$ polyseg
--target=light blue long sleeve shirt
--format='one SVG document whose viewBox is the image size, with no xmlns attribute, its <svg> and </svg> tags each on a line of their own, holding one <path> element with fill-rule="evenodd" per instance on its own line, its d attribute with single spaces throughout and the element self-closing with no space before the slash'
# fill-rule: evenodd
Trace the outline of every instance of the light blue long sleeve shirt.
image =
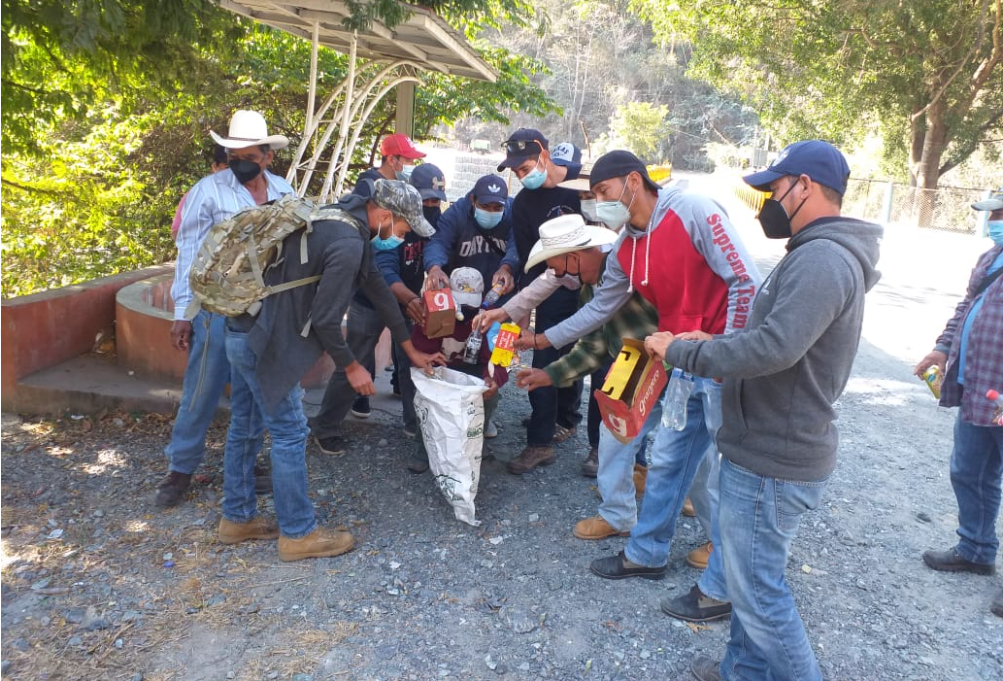
<svg viewBox="0 0 1003 681">
<path fill-rule="evenodd" d="M 203 178 L 190 190 L 186 198 L 176 242 L 178 253 L 174 280 L 171 290 L 171 295 L 174 302 L 174 320 L 185 320 L 185 310 L 193 296 L 189 283 L 189 272 L 204 238 L 212 226 L 227 219 L 240 210 L 255 205 L 255 201 L 251 194 L 236 178 L 231 170 L 227 169 Z M 281 177 L 265 171 L 268 188 L 267 197 L 269 201 L 276 200 L 283 195 L 293 193 L 293 188 Z"/>
</svg>

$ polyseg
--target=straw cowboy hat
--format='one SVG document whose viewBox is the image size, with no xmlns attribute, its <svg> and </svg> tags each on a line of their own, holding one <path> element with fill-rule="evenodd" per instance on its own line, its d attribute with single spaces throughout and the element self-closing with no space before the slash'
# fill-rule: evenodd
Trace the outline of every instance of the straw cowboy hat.
<svg viewBox="0 0 1003 681">
<path fill-rule="evenodd" d="M 230 120 L 228 133 L 226 137 L 219 135 L 214 131 L 210 131 L 210 135 L 217 144 L 228 149 L 242 149 L 253 146 L 268 145 L 274 150 L 279 150 L 288 146 L 289 140 L 285 135 L 268 135 L 266 122 L 262 114 L 255 111 L 243 110 L 237 110 Z"/>
<path fill-rule="evenodd" d="M 618 237 L 617 233 L 607 228 L 587 225 L 580 214 L 567 214 L 544 222 L 539 229 L 540 238 L 531 250 L 525 268 L 527 272 L 535 265 L 551 257 L 614 243 Z"/>
</svg>

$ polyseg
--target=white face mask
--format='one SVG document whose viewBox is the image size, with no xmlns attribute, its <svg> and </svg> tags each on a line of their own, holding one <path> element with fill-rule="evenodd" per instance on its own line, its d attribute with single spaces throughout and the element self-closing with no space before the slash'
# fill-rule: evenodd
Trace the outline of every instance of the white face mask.
<svg viewBox="0 0 1003 681">
<path fill-rule="evenodd" d="M 594 199 L 583 199 L 580 203 L 583 217 L 584 216 L 587 222 L 595 223 L 600 221 L 597 215 L 597 201 Z"/>
<path fill-rule="evenodd" d="M 598 202 L 596 208 L 597 219 L 614 231 L 619 231 L 619 229 L 629 221 L 630 217 L 629 207 L 620 202 L 627 188 L 627 184 L 625 180 L 619 199 L 612 201 L 606 201 Z M 635 197 L 631 196 L 631 204 Z"/>
</svg>

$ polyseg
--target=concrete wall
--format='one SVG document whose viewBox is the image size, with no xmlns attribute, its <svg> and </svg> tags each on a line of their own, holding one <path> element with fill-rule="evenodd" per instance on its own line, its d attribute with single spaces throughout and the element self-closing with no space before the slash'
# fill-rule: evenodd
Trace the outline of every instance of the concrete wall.
<svg viewBox="0 0 1003 681">
<path fill-rule="evenodd" d="M 501 158 L 475 154 L 458 154 L 453 161 L 452 175 L 448 176 L 447 196 L 454 201 L 470 192 L 477 180 L 481 177 L 488 174 L 496 174 L 508 179 L 510 175 L 506 170 L 499 173 L 496 169 Z M 521 185 L 513 174 L 509 180 L 509 193 L 512 197 L 521 189 Z"/>
<path fill-rule="evenodd" d="M 85 283 L 2 301 L 0 312 L 2 368 L 0 375 L 2 406 L 3 410 L 16 410 L 18 379 L 91 351 L 101 336 L 110 338 L 114 327 L 116 293 L 123 287 L 136 281 L 173 271 L 171 266 L 159 266 L 93 280 Z"/>
</svg>

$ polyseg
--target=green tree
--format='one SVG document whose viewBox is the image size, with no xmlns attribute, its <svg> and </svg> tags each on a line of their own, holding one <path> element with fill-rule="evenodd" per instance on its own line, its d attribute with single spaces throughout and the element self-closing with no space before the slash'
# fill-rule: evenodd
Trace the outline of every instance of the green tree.
<svg viewBox="0 0 1003 681">
<path fill-rule="evenodd" d="M 666 123 L 669 108 L 665 105 L 654 105 L 648 102 L 632 102 L 617 107 L 611 122 L 608 141 L 605 145 L 606 149 L 628 149 L 648 164 L 665 161 L 669 156 L 663 151 L 664 144 L 668 141 L 668 131 Z"/>
<path fill-rule="evenodd" d="M 175 255 L 168 226 L 179 198 L 208 170 L 211 148 L 208 129 L 225 130 L 230 113 L 239 107 L 263 111 L 271 129 L 289 136 L 295 148 L 304 128 L 310 43 L 194 0 L 177 27 L 157 13 L 188 6 L 183 3 L 142 3 L 137 0 L 102 0 L 85 4 L 4 0 L 3 111 L 3 155 L 0 182 L 2 237 L 2 296 L 19 295 L 169 260 Z M 486 47 L 482 54 L 501 74 L 496 84 L 474 82 L 427 73 L 416 107 L 417 131 L 470 114 L 501 121 L 513 109 L 544 115 L 553 105 L 529 77 L 542 66 L 533 59 Z M 384 121 L 393 120 L 393 97 L 384 100 L 369 122 L 354 160 L 361 165 L 367 161 L 365 140 L 374 143 Z M 347 57 L 323 48 L 320 53 L 321 88 L 341 80 L 347 72 Z M 485 12 L 518 5 L 506 0 L 462 3 Z M 285 174 L 290 154 L 280 154 L 275 172 Z M 463 20 L 457 26 L 472 31 Z"/>
<path fill-rule="evenodd" d="M 683 39 L 696 45 L 690 72 L 714 84 L 741 93 L 784 140 L 815 135 L 846 142 L 858 139 L 876 123 L 891 136 L 886 148 L 903 150 L 913 182 L 924 188 L 936 188 L 940 176 L 971 155 L 981 142 L 1003 130 L 1003 11 L 1000 0 L 928 0 L 917 2 L 839 0 L 822 3 L 811 0 L 786 0 L 772 7 L 750 0 L 721 3 L 703 1 L 678 3 L 667 0 L 633 0 L 640 14 L 651 21 L 660 39 L 667 43 Z"/>
</svg>

